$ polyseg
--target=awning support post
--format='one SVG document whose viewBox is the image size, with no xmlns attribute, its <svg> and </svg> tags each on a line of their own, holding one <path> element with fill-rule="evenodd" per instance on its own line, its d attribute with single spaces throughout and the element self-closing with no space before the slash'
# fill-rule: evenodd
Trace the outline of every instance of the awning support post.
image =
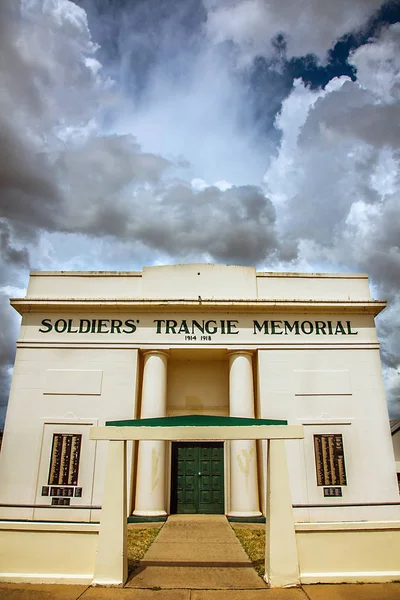
<svg viewBox="0 0 400 600">
<path fill-rule="evenodd" d="M 294 520 L 286 456 L 285 439 L 270 439 L 268 443 L 267 474 L 266 537 L 265 560 L 265 579 L 271 587 L 287 587 L 300 585 L 298 555 L 296 542 Z"/>
<path fill-rule="evenodd" d="M 94 576 L 92 584 L 96 585 L 118 585 L 122 586 L 126 583 L 128 569 L 127 560 L 126 510 L 127 486 L 126 461 L 126 441 L 109 441 L 106 475 L 103 501 L 102 505 L 98 544 Z"/>
</svg>

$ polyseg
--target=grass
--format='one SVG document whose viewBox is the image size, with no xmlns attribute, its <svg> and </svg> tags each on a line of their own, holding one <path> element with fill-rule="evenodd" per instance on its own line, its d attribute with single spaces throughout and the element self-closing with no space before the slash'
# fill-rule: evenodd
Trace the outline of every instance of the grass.
<svg viewBox="0 0 400 600">
<path fill-rule="evenodd" d="M 133 529 L 128 528 L 127 533 L 128 559 L 128 574 L 131 575 L 138 567 L 140 562 L 147 550 L 155 539 L 160 530 L 159 528 Z"/>
<path fill-rule="evenodd" d="M 250 529 L 238 528 L 232 527 L 237 537 L 251 561 L 256 572 L 262 577 L 264 576 L 265 572 L 265 529 Z"/>
</svg>

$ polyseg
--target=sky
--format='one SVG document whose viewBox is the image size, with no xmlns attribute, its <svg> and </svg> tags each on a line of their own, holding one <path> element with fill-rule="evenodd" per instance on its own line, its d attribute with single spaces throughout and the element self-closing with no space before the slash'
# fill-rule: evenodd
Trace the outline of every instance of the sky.
<svg viewBox="0 0 400 600">
<path fill-rule="evenodd" d="M 354 0 L 139 0 L 4 0 L 0 1 L 0 425 L 4 421 L 20 320 L 9 304 L 9 297 L 24 296 L 30 270 L 141 270 L 143 266 L 195 262 L 252 265 L 263 271 L 359 272 L 368 273 L 374 298 L 388 300 L 388 305 L 377 321 L 390 417 L 400 417 L 400 1 Z"/>
</svg>

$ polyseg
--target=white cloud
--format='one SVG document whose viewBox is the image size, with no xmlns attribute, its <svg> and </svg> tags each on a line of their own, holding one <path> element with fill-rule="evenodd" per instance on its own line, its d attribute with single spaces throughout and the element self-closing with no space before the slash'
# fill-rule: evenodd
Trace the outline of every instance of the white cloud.
<svg viewBox="0 0 400 600">
<path fill-rule="evenodd" d="M 358 84 L 374 94 L 377 102 L 381 101 L 388 104 L 395 103 L 400 100 L 400 56 L 399 52 L 400 40 L 400 23 L 396 23 L 387 28 L 378 39 L 372 39 L 369 43 L 362 46 L 355 50 L 350 57 L 349 62 L 356 67 Z"/>
<path fill-rule="evenodd" d="M 232 188 L 234 186 L 229 181 L 223 180 L 221 180 L 214 183 L 215 187 L 222 191 L 225 191 Z"/>
<path fill-rule="evenodd" d="M 376 293 L 390 301 L 389 307 L 378 319 L 382 351 L 387 370 L 388 393 L 392 411 L 398 411 L 400 384 L 398 380 L 400 364 L 400 298 L 398 294 L 400 286 L 400 134 L 396 115 L 400 114 L 400 100 L 394 92 L 399 71 L 400 39 L 398 27 L 393 26 L 381 33 L 380 38 L 357 50 L 352 57 L 353 64 L 362 71 L 361 80 L 353 83 L 343 78 L 323 91 L 313 92 L 298 82 L 285 102 L 277 122 L 282 131 L 280 150 L 265 175 L 270 197 L 276 206 L 279 233 L 289 239 L 300 239 L 298 264 L 324 265 L 329 270 L 345 269 L 370 273 Z M 381 90 L 379 86 L 381 79 L 385 84 Z"/>
</svg>

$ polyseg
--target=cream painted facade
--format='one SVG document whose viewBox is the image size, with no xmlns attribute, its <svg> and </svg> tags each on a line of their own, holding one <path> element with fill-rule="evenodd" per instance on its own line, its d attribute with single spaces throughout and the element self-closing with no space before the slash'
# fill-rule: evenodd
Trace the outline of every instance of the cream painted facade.
<svg viewBox="0 0 400 600">
<path fill-rule="evenodd" d="M 400 492 L 400 419 L 395 419 L 397 420 L 391 421 L 391 431 L 394 454 L 396 466 L 398 484 L 399 488 L 399 494 Z"/>
<path fill-rule="evenodd" d="M 319 556 L 325 539 L 351 539 L 366 521 L 381 540 L 392 535 L 400 549 L 400 503 L 374 318 L 386 305 L 371 298 L 367 275 L 257 273 L 254 268 L 196 264 L 144 268 L 142 272 L 32 272 L 26 296 L 11 302 L 22 318 L 0 462 L 0 538 L 11 535 L 9 521 L 21 523 L 12 532 L 40 531 L 40 539 L 79 535 L 89 548 L 94 547 L 101 513 L 107 458 L 107 443 L 90 439 L 90 429 L 108 421 L 183 415 L 206 415 L 277 419 L 304 426 L 304 438 L 285 441 L 299 559 L 305 566 L 303 581 L 324 580 L 328 581 L 357 579 L 360 566 L 343 576 L 344 565 L 329 573 L 326 566 L 316 567 L 308 553 Z M 177 509 L 178 472 L 175 442 L 150 440 L 128 443 L 126 513 L 136 518 L 162 518 Z M 267 459 L 266 442 L 231 440 L 223 443 L 221 475 L 222 511 L 232 518 L 256 518 L 265 514 L 266 488 L 264 469 Z M 42 580 L 58 579 L 92 581 L 94 558 L 77 578 L 59 569 Z M 369 570 L 371 580 L 388 580 L 400 574 L 392 558 L 386 569 Z M 0 554 L 0 572 L 15 574 L 15 567 Z M 12 537 L 17 548 L 23 538 Z"/>
</svg>

